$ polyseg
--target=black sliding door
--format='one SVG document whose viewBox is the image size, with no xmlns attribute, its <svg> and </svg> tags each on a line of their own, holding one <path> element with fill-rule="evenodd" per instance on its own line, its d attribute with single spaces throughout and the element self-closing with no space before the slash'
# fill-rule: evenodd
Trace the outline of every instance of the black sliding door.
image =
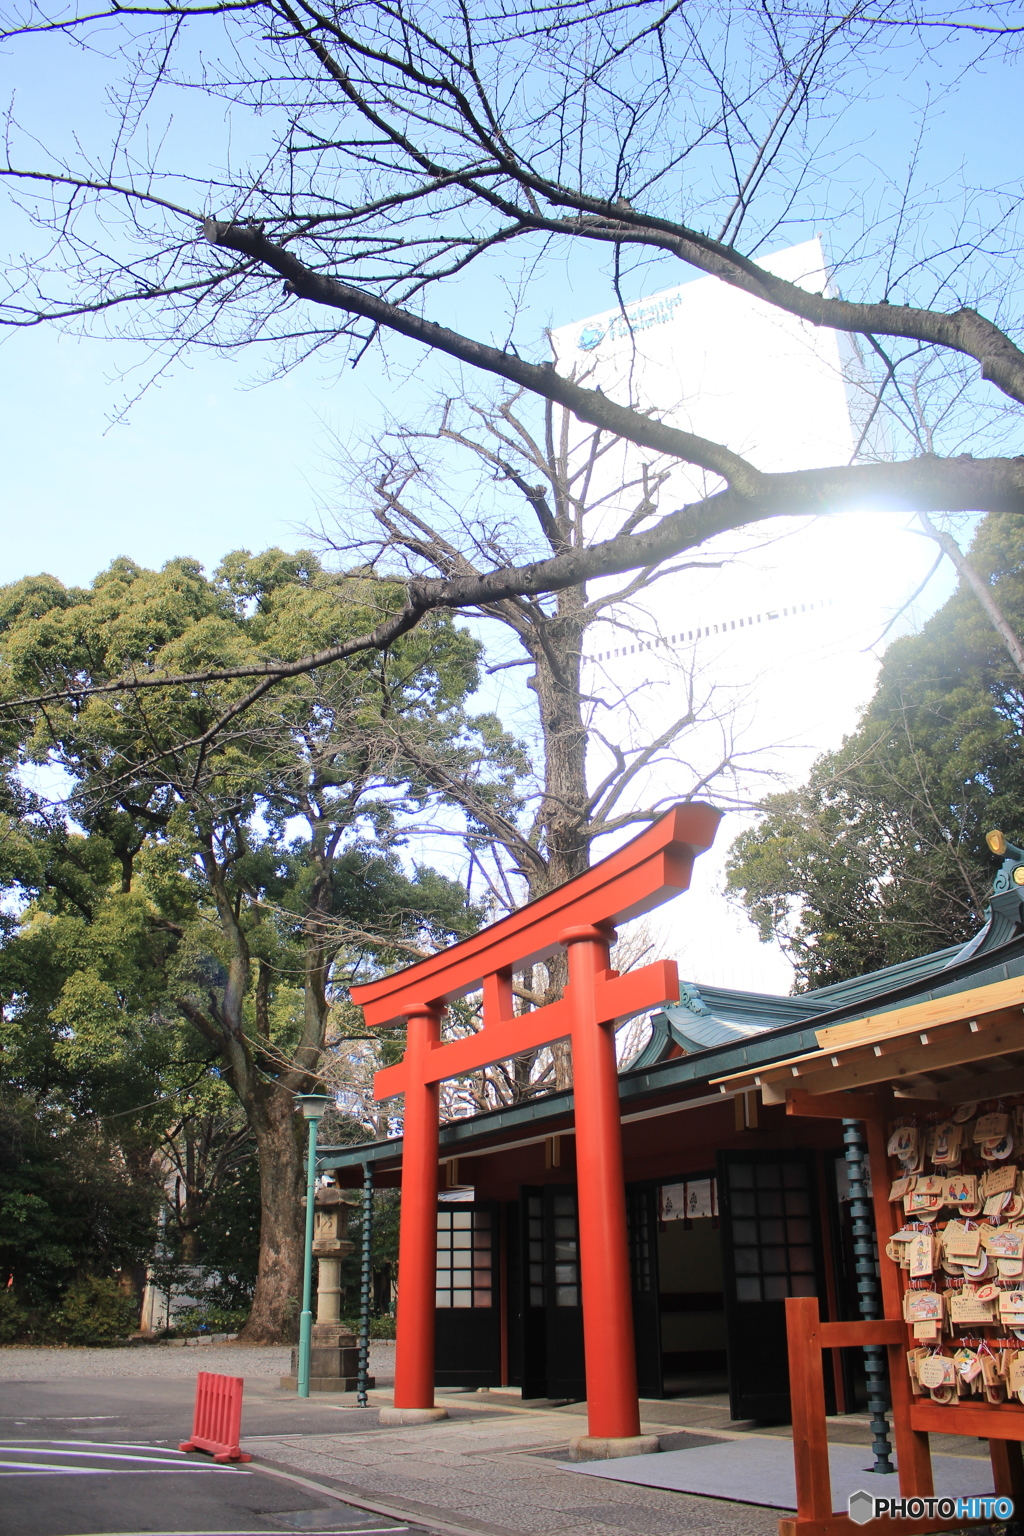
<svg viewBox="0 0 1024 1536">
<path fill-rule="evenodd" d="M 547 1385 L 547 1396 L 552 1399 L 582 1400 L 586 1396 L 579 1252 L 578 1208 L 575 1186 L 545 1186 L 542 1198 L 544 1222 Z"/>
<path fill-rule="evenodd" d="M 498 1244 L 499 1226 L 497 1205 L 474 1202 L 440 1204 L 438 1208 L 435 1313 L 435 1383 L 440 1386 L 497 1387 L 501 1378 L 501 1357 Z"/>
<path fill-rule="evenodd" d="M 550 1185 L 520 1190 L 516 1247 L 518 1304 L 514 1321 L 516 1371 L 524 1398 L 583 1400 L 586 1392 L 577 1195 L 575 1185 Z M 639 1390 L 642 1396 L 662 1396 L 657 1247 L 657 1192 L 654 1186 L 636 1186 L 627 1190 L 630 1262 Z"/>
<path fill-rule="evenodd" d="M 722 1241 L 731 1415 L 735 1419 L 790 1420 L 785 1297 L 824 1295 L 823 1260 L 813 1153 L 799 1151 L 759 1153 L 731 1152 L 718 1153 L 718 1185 Z"/>
<path fill-rule="evenodd" d="M 638 1390 L 640 1397 L 655 1398 L 663 1397 L 663 1386 L 658 1262 L 658 1193 L 655 1185 L 626 1186 L 633 1317 Z"/>
<path fill-rule="evenodd" d="M 540 1188 L 523 1188 L 518 1206 L 518 1280 L 519 1302 L 516 1318 L 516 1357 L 523 1400 L 547 1397 L 547 1346 L 544 1219 L 543 1195 Z"/>
</svg>

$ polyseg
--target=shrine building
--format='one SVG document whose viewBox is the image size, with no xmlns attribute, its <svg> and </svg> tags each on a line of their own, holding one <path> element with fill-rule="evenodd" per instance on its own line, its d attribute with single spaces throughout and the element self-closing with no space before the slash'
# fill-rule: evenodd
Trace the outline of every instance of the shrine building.
<svg viewBox="0 0 1024 1536">
<path fill-rule="evenodd" d="M 787 1064 L 822 1050 L 821 1031 L 1010 982 L 1024 1005 L 1024 887 L 1024 852 L 1005 844 L 985 924 L 971 942 L 797 996 L 777 997 L 688 982 L 679 986 L 679 1001 L 653 1011 L 650 1039 L 618 1072 L 618 1100 L 637 1390 L 643 1399 L 728 1391 L 733 1419 L 789 1419 L 785 1298 L 816 1296 L 823 1320 L 859 1318 L 841 1119 L 786 1113 Z M 576 1100 L 570 1090 L 448 1122 L 437 1132 L 437 1195 L 431 1197 L 430 1226 L 436 1225 L 436 1273 L 433 1291 L 434 1383 L 447 1388 L 519 1388 L 525 1401 L 587 1399 L 580 1258 L 580 1199 L 592 1172 L 578 1160 Z M 401 1187 L 406 1143 L 401 1138 L 321 1149 L 318 1162 L 342 1187 L 359 1188 L 369 1166 L 377 1188 Z M 958 1090 L 975 1081 L 976 1097 L 1024 1090 L 1024 1050 L 1009 1049 L 996 1059 L 956 1068 Z M 829 1411 L 850 1412 L 864 1405 L 862 1351 L 833 1350 L 824 1377 Z M 925 1033 L 916 1054 L 904 1055 L 895 1091 L 918 1102 L 942 1098 L 946 1070 L 931 1065 Z M 687 897 L 673 908 L 685 926 Z"/>
</svg>

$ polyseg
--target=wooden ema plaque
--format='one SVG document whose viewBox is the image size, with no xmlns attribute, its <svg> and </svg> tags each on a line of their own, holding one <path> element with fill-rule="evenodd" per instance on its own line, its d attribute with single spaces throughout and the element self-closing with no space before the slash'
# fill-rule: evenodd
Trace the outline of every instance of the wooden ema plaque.
<svg viewBox="0 0 1024 1536">
<path fill-rule="evenodd" d="M 989 1440 L 995 1493 L 1015 1499 L 1018 1510 L 1024 1509 L 1024 1470 L 1020 1442 L 1024 1441 L 1024 1405 L 1012 1398 L 1002 1403 L 958 1399 L 952 1350 L 942 1352 L 944 1296 L 926 1287 L 944 1283 L 938 1272 L 911 1285 L 909 1270 L 883 1256 L 880 1267 L 884 1319 L 876 1322 L 822 1322 L 817 1298 L 789 1298 L 786 1304 L 798 1513 L 779 1522 L 780 1536 L 850 1536 L 866 1528 L 833 1511 L 828 1459 L 822 1350 L 833 1348 L 882 1344 L 887 1350 L 900 1498 L 934 1496 L 929 1437 L 933 1433 Z M 901 1253 L 909 1246 L 905 1231 L 894 1245 L 911 1187 L 892 1177 L 888 1153 L 887 1121 L 900 1112 L 885 1086 L 869 1091 L 812 1095 L 796 1088 L 787 1099 L 787 1114 L 859 1119 L 865 1125 L 879 1253 Z M 951 1301 L 975 1327 L 1011 1327 L 1005 1300 L 1013 1293 L 994 1287 L 996 1299 L 950 1293 Z M 888 1520 L 878 1527 L 887 1536 L 949 1532 L 950 1519 Z M 1009 1193 L 1015 1185 L 1009 1168 L 986 1170 L 990 1195 Z M 948 1402 L 929 1397 L 925 1386 L 912 1383 L 907 1356 L 916 1349 L 917 1369 Z M 976 1191 L 956 1174 L 957 1191 L 967 1202 Z M 935 1333 L 922 1348 L 914 1332 L 930 1329 Z M 978 1261 L 990 1259 L 978 1238 Z M 1012 1240 L 995 1244 L 1013 1252 L 1017 1244 Z M 1020 1366 L 1013 1369 L 1024 1378 L 1024 1339 Z M 998 1380 L 994 1354 L 988 1371 Z M 984 1309 L 985 1321 L 974 1315 L 974 1308 Z M 958 1519 L 954 1523 L 959 1530 L 970 1524 Z"/>
</svg>

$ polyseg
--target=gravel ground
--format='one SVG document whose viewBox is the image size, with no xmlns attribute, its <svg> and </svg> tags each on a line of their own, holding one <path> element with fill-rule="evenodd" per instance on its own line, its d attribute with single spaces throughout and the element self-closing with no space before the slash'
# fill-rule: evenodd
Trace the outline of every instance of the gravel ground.
<svg viewBox="0 0 1024 1536">
<path fill-rule="evenodd" d="M 291 1348 L 252 1346 L 230 1343 L 181 1348 L 157 1345 L 112 1348 L 0 1346 L 0 1379 L 53 1379 L 75 1377 L 189 1377 L 204 1368 L 253 1377 L 264 1376 L 273 1378 L 288 1373 Z M 381 1384 L 394 1378 L 394 1343 L 374 1341 L 371 1345 L 370 1370 Z"/>
</svg>

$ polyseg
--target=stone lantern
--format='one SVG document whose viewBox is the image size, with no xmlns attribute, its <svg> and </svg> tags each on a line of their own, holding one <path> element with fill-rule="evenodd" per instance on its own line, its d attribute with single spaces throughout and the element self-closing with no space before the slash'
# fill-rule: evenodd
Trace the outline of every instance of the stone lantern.
<svg viewBox="0 0 1024 1536">
<path fill-rule="evenodd" d="M 314 1234 L 312 1252 L 318 1263 L 317 1309 L 312 1331 L 309 1387 L 311 1391 L 353 1392 L 357 1386 L 358 1352 L 356 1337 L 340 1322 L 340 1272 L 342 1259 L 353 1251 L 353 1244 L 346 1238 L 350 1204 L 336 1186 L 318 1188 L 315 1196 Z M 292 1349 L 291 1376 L 281 1378 L 281 1386 L 295 1390 L 298 1369 L 298 1346 Z"/>
</svg>

